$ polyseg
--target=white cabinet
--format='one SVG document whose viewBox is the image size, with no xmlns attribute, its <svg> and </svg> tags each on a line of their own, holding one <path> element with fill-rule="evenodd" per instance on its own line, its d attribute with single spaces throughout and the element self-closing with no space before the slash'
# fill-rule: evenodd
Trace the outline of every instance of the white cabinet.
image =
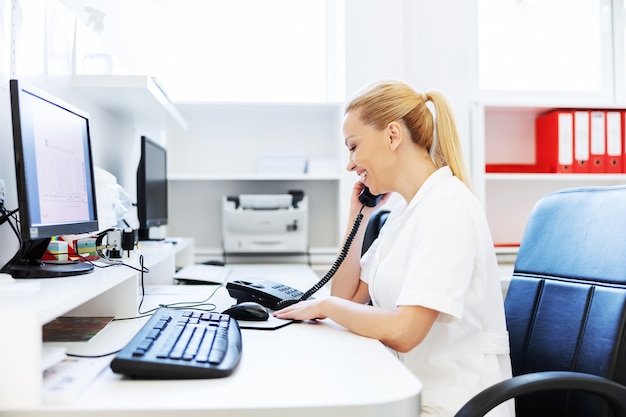
<svg viewBox="0 0 626 417">
<path fill-rule="evenodd" d="M 97 316 L 132 317 L 137 315 L 138 298 L 137 271 L 126 266 L 101 268 L 97 268 L 90 274 L 61 278 L 32 279 L 0 284 L 0 332 L 3 336 L 3 342 L 0 346 L 0 367 L 3 371 L 0 375 L 0 415 L 5 410 L 31 408 L 37 405 L 42 405 L 43 395 L 42 358 L 42 326 L 60 316 Z M 175 262 L 178 252 L 176 245 L 162 243 L 160 246 L 154 245 L 141 251 L 144 256 L 144 265 L 151 270 L 145 274 L 145 284 L 162 283 L 172 283 Z M 125 258 L 124 263 L 139 269 L 139 252 L 130 258 Z M 29 285 L 35 287 L 23 292 L 19 291 L 20 285 Z M 182 241 L 184 248 L 194 243 Z"/>
<path fill-rule="evenodd" d="M 343 117 L 341 104 L 337 103 L 177 103 L 177 107 L 189 125 L 187 131 L 174 131 L 168 134 L 169 222 L 168 230 L 170 234 L 194 237 L 198 254 L 221 255 L 221 201 L 223 196 L 243 194 L 264 194 L 285 193 L 291 190 L 303 190 L 309 199 L 309 246 L 312 252 L 321 250 L 335 253 L 342 230 L 340 217 L 342 201 L 350 195 L 341 191 L 346 153 L 341 131 Z M 260 158 L 271 156 L 291 156 L 302 157 L 307 160 L 307 169 L 300 172 L 260 172 L 258 168 Z"/>
</svg>

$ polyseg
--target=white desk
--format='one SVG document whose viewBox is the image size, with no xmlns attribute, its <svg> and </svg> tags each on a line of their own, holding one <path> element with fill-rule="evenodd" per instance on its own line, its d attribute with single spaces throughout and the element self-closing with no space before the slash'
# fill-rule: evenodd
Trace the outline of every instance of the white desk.
<svg viewBox="0 0 626 417">
<path fill-rule="evenodd" d="M 0 416 L 66 415 L 113 416 L 172 416 L 186 415 L 254 417 L 339 415 L 344 416 L 419 416 L 419 394 L 422 384 L 378 341 L 355 335 L 329 321 L 316 323 L 294 323 L 277 330 L 243 330 L 243 354 L 241 363 L 233 375 L 226 378 L 205 380 L 154 381 L 131 380 L 112 373 L 108 367 L 70 404 L 55 404 L 19 405 L 18 409 L 9 410 L 0 404 Z M 242 265 L 234 267 L 231 279 L 255 276 L 284 282 L 302 290 L 306 290 L 318 277 L 305 265 L 271 265 L 264 266 Z M 211 290 L 208 286 L 159 286 L 148 287 L 144 306 L 145 310 L 161 302 L 192 301 L 203 299 Z M 114 346 L 121 348 L 143 323 L 138 321 L 112 323 L 87 344 L 85 351 L 91 349 L 101 352 Z M 213 299 L 219 311 L 233 303 L 225 288 L 221 288 Z"/>
</svg>

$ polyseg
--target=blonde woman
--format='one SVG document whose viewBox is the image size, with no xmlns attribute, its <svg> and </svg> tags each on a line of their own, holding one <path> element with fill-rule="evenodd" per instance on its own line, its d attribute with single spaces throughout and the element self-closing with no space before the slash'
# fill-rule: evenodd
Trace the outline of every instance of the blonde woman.
<svg viewBox="0 0 626 417">
<path fill-rule="evenodd" d="M 298 303 L 273 313 L 280 318 L 301 320 L 329 318 L 357 334 L 378 339 L 395 352 L 400 360 L 419 377 L 423 384 L 421 416 L 452 416 L 472 396 L 489 385 L 511 376 L 509 349 L 501 289 L 494 248 L 482 208 L 471 191 L 455 125 L 447 99 L 439 92 L 418 93 L 403 82 L 385 81 L 369 87 L 347 102 L 343 130 L 345 143 L 351 154 L 346 168 L 360 176 L 352 191 L 350 217 L 355 218 L 360 211 L 365 222 L 394 193 L 400 196 L 379 236 L 362 258 L 360 245 L 365 228 L 361 227 L 346 258 L 331 281 L 331 296 Z M 376 208 L 364 207 L 357 197 L 366 186 L 374 194 L 386 194 Z M 512 406 L 507 404 L 493 411 L 490 416 L 513 416 Z"/>
</svg>

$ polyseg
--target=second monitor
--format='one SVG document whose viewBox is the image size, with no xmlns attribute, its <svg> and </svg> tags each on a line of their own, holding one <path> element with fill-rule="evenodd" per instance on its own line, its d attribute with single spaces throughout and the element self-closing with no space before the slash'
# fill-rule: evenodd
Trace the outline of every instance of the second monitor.
<svg viewBox="0 0 626 417">
<path fill-rule="evenodd" d="M 167 152 L 165 148 L 154 141 L 145 136 L 141 136 L 141 156 L 137 171 L 137 209 L 139 224 L 139 229 L 138 236 L 139 240 L 151 240 L 150 230 L 168 224 L 168 193 L 167 170 Z"/>
</svg>

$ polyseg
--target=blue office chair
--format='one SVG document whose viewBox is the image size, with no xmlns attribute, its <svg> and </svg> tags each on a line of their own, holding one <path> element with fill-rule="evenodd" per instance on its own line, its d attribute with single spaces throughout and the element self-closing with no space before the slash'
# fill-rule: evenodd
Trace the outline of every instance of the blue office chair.
<svg viewBox="0 0 626 417">
<path fill-rule="evenodd" d="M 475 396 L 457 413 L 455 417 L 476 417 L 484 415 L 495 406 L 511 398 L 515 398 L 517 417 L 591 417 L 626 416 L 626 225 L 626 186 L 569 189 L 549 194 L 539 201 L 532 211 L 522 240 L 505 302 L 506 319 L 510 337 L 513 378 L 492 386 Z"/>
<path fill-rule="evenodd" d="M 380 230 L 386 221 L 391 210 L 380 209 L 371 216 L 369 220 L 365 231 L 361 253 L 363 255 L 369 248 L 373 242 L 378 236 Z"/>
</svg>

